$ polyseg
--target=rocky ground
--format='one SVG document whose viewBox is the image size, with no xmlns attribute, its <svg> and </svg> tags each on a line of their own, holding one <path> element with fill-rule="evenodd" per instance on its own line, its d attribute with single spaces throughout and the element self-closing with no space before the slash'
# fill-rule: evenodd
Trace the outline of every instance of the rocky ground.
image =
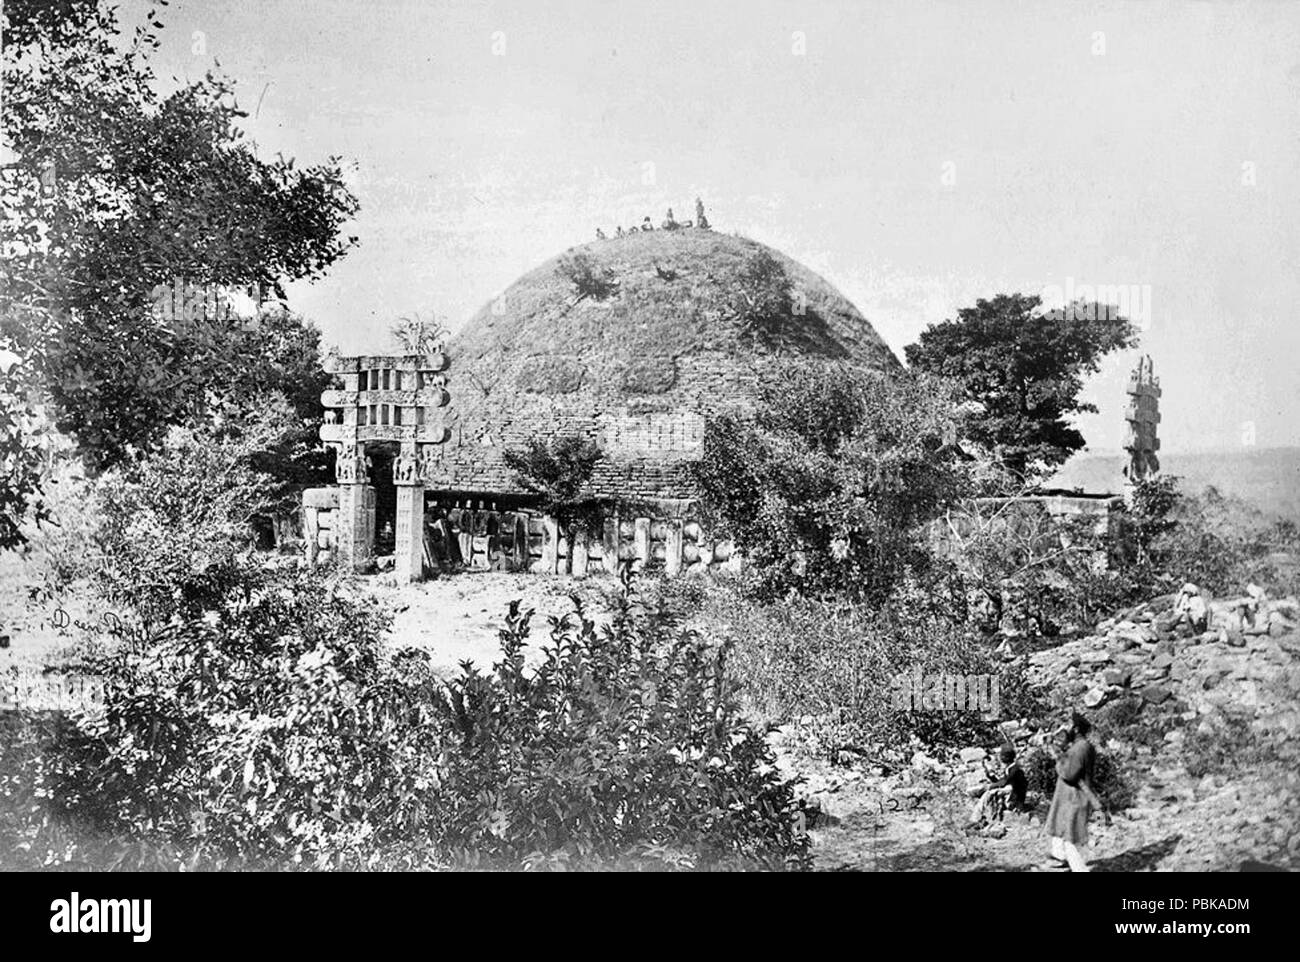
<svg viewBox="0 0 1300 962">
<path fill-rule="evenodd" d="M 1174 612 L 1174 595 L 1139 606 L 1101 624 L 1095 634 L 1028 655 L 1031 678 L 1051 690 L 1059 718 L 1040 728 L 1024 722 L 1007 725 L 1023 762 L 1050 740 L 1052 727 L 1077 707 L 1095 722 L 1094 743 L 1119 765 L 1125 787 L 1109 825 L 1094 816 L 1089 859 L 1095 871 L 1225 871 L 1247 866 L 1300 869 L 1300 641 L 1297 600 L 1238 599 L 1208 603 L 1196 624 Z M 775 734 L 783 769 L 806 779 L 803 790 L 816 817 L 812 832 L 816 866 L 822 870 L 1040 870 L 1048 845 L 1040 829 L 1048 797 L 1032 792 L 1033 814 L 1008 815 L 1002 824 L 974 835 L 964 830 L 973 800 L 984 783 L 982 760 L 999 746 L 970 746 L 944 759 L 916 753 L 909 765 L 890 773 L 860 762 L 838 767 L 816 758 L 797 726 Z"/>
</svg>

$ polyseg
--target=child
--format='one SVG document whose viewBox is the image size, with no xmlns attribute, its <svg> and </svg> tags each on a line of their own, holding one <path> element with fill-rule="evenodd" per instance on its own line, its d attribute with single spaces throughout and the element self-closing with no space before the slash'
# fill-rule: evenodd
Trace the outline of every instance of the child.
<svg viewBox="0 0 1300 962">
<path fill-rule="evenodd" d="M 1001 749 L 999 755 L 1003 768 L 1002 776 L 996 778 L 990 773 L 993 783 L 982 795 L 972 810 L 970 823 L 971 827 L 978 827 L 985 822 L 1001 821 L 1006 810 L 1020 811 L 1024 808 L 1027 789 L 1027 778 L 1016 760 L 1016 753 L 1012 745 L 1006 743 Z"/>
</svg>

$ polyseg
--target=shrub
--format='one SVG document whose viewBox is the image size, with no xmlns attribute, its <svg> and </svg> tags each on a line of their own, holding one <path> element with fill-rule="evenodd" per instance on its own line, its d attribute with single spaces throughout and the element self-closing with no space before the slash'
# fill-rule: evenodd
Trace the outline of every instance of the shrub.
<svg viewBox="0 0 1300 962">
<path fill-rule="evenodd" d="M 486 674 L 467 665 L 447 684 L 434 677 L 425 654 L 412 649 L 388 656 L 379 636 L 387 619 L 372 601 L 355 600 L 311 571 L 272 571 L 245 564 L 222 596 L 208 595 L 203 615 L 181 614 L 161 631 L 132 633 L 98 666 L 106 687 L 103 713 L 76 715 L 50 733 L 32 721 L 5 736 L 6 778 L 0 781 L 0 838 L 7 862 L 130 868 L 422 868 L 451 866 L 497 868 L 797 868 L 806 861 L 806 840 L 797 829 L 793 785 L 780 777 L 765 738 L 741 720 L 726 669 L 726 650 L 708 647 L 659 610 L 636 613 L 626 601 L 602 632 L 581 611 L 555 621 L 539 668 L 524 670 L 530 615 L 511 605 L 498 664 Z"/>
<path fill-rule="evenodd" d="M 770 251 L 760 249 L 749 256 L 739 274 L 737 290 L 730 309 L 738 321 L 741 335 L 761 347 L 776 350 L 782 349 L 793 335 L 794 316 L 793 285 L 783 265 Z"/>
<path fill-rule="evenodd" d="M 793 785 L 779 777 L 772 752 L 761 735 L 742 720 L 727 669 L 728 647 L 712 647 L 685 629 L 662 607 L 639 614 L 622 600 L 610 625 L 598 632 L 575 597 L 575 613 L 551 621 L 550 642 L 535 673 L 524 670 L 523 649 L 529 634 L 529 615 L 512 604 L 502 636 L 502 658 L 486 676 L 468 666 L 449 684 L 449 703 L 459 745 L 442 756 L 442 784 L 437 803 L 444 836 L 474 852 L 472 858 L 538 867 L 623 863 L 633 866 L 675 864 L 700 868 L 800 866 L 806 857 L 806 840 L 797 831 Z"/>
<path fill-rule="evenodd" d="M 390 338 L 401 351 L 409 355 L 431 355 L 439 353 L 443 350 L 449 337 L 449 332 L 442 318 L 432 315 L 427 319 L 421 317 L 417 311 L 402 317 L 389 329 Z"/>
<path fill-rule="evenodd" d="M 1094 774 L 1094 789 L 1108 812 L 1115 812 L 1131 807 L 1136 799 L 1136 792 L 1130 775 L 1115 755 L 1104 751 L 1098 751 Z"/>
<path fill-rule="evenodd" d="M 48 433 L 27 398 L 28 391 L 22 363 L 8 348 L 8 341 L 0 336 L 0 551 L 24 546 L 28 539 L 21 527 L 26 520 L 43 521 L 50 517 L 42 498 L 42 471 L 47 455 L 44 434 Z"/>
<path fill-rule="evenodd" d="M 558 273 L 572 284 L 579 300 L 590 298 L 598 301 L 605 300 L 617 291 L 618 282 L 612 272 L 598 263 L 590 254 L 581 251 L 562 258 L 557 268 Z"/>
<path fill-rule="evenodd" d="M 964 501 L 960 525 L 949 525 L 950 559 L 960 579 L 995 596 L 1008 584 L 1027 599 L 1026 604 L 1044 626 L 1055 624 L 1090 625 L 1124 607 L 1176 590 L 1183 582 L 1192 581 L 1210 595 L 1240 593 L 1251 580 L 1284 594 L 1295 588 L 1280 558 L 1295 555 L 1300 545 L 1294 525 L 1273 520 L 1244 503 L 1223 497 L 1211 488 L 1198 497 L 1180 493 L 1177 478 L 1166 476 L 1135 483 L 1131 506 L 1120 507 L 1118 520 L 1103 537 L 1091 530 L 1093 522 L 1087 518 L 1063 520 L 1024 511 L 1011 520 L 1003 502 Z M 1103 554 L 1108 563 L 1103 569 L 1096 562 Z"/>
<path fill-rule="evenodd" d="M 1288 556 L 1293 560 L 1300 552 L 1300 537 L 1293 523 L 1280 520 L 1239 499 L 1223 495 L 1211 486 L 1198 495 L 1179 495 L 1169 510 L 1170 525 L 1152 539 L 1150 551 L 1158 578 L 1171 590 L 1184 581 L 1191 581 L 1212 595 L 1239 594 L 1250 581 L 1281 593 L 1290 593 L 1297 587 L 1279 558 Z"/>
<path fill-rule="evenodd" d="M 1114 813 L 1132 806 L 1136 798 L 1136 793 L 1130 778 L 1117 758 L 1106 752 L 1098 750 L 1094 769 L 1093 788 L 1108 813 Z M 1045 804 L 1050 803 L 1057 783 L 1056 759 L 1053 753 L 1042 747 L 1037 747 L 1028 754 L 1022 766 L 1026 774 L 1029 790 L 1038 793 Z"/>
<path fill-rule="evenodd" d="M 273 417 L 282 410 L 273 406 L 241 429 L 173 429 L 160 453 L 102 476 L 96 484 L 94 554 L 86 565 L 97 589 L 109 603 L 131 608 L 148 624 L 163 624 L 178 611 L 191 615 L 206 610 L 209 598 L 219 599 L 238 578 L 238 557 L 252 546 L 251 518 L 264 508 L 276 489 L 272 479 L 254 468 L 254 457 L 285 430 Z"/>
<path fill-rule="evenodd" d="M 428 771 L 428 743 L 406 712 L 419 712 L 407 685 L 382 666 L 379 633 L 385 620 L 373 603 L 352 601 L 327 591 L 312 575 L 301 572 L 266 572 L 246 565 L 232 570 L 224 592 L 205 596 L 203 614 L 181 613 L 163 630 L 140 632 L 98 666 L 106 688 L 103 714 L 84 716 L 54 754 L 44 775 L 62 812 L 100 831 L 130 832 L 141 827 L 161 845 L 170 845 L 206 866 L 285 864 L 364 867 L 386 845 L 399 845 L 418 818 L 420 777 Z"/>
<path fill-rule="evenodd" d="M 1028 790 L 1036 793 L 1046 801 L 1050 801 L 1054 792 L 1057 779 L 1056 760 L 1052 752 L 1040 746 L 1033 749 L 1021 760 L 1022 768 L 1026 775 Z"/>
<path fill-rule="evenodd" d="M 602 452 L 595 441 L 580 435 L 569 435 L 556 439 L 533 436 L 521 448 L 505 451 L 504 460 L 522 486 L 540 497 L 539 509 L 553 516 L 564 529 L 581 522 L 594 527 L 603 515 L 603 505 L 600 500 L 583 496 L 584 489 L 590 481 L 596 464 L 602 457 Z"/>
<path fill-rule="evenodd" d="M 706 429 L 703 458 L 693 468 L 714 527 L 733 536 L 758 575 L 755 586 L 765 598 L 779 597 L 791 590 L 804 594 L 835 593 L 880 604 L 907 570 L 923 568 L 931 561 L 924 525 L 962 489 L 963 471 L 944 439 L 952 420 L 946 395 L 933 384 L 908 377 L 890 379 L 845 363 L 791 363 L 787 378 L 766 388 L 753 419 L 724 415 L 710 419 Z"/>
<path fill-rule="evenodd" d="M 702 619 L 705 629 L 735 640 L 734 667 L 747 703 L 761 717 L 779 723 L 812 715 L 816 746 L 831 756 L 844 749 L 875 753 L 886 764 L 908 757 L 917 744 L 928 749 L 999 743 L 998 719 L 985 719 L 975 711 L 897 710 L 893 703 L 896 678 L 919 667 L 925 675 L 942 674 L 978 675 L 996 674 L 1000 683 L 1000 719 L 1038 716 L 1042 706 L 1038 695 L 1029 685 L 1022 664 L 1001 662 L 989 649 L 946 619 L 929 614 L 791 598 L 779 605 L 756 605 L 733 593 L 707 603 Z"/>
<path fill-rule="evenodd" d="M 1158 714 L 1135 694 L 1128 694 L 1101 708 L 1096 714 L 1095 723 L 1101 737 L 1111 738 L 1157 750 L 1163 746 L 1165 734 L 1171 730 L 1173 723 L 1168 717 Z"/>
</svg>

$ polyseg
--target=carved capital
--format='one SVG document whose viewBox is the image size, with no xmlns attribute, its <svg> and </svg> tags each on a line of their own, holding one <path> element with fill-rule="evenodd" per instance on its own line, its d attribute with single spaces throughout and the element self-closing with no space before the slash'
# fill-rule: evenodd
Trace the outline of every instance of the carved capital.
<svg viewBox="0 0 1300 962">
<path fill-rule="evenodd" d="M 368 482 L 368 470 L 365 458 L 358 456 L 346 456 L 340 455 L 336 463 L 336 479 L 339 484 L 363 484 Z"/>
<path fill-rule="evenodd" d="M 396 485 L 423 485 L 427 467 L 427 461 L 421 456 L 400 455 L 393 461 L 393 480 Z"/>
</svg>

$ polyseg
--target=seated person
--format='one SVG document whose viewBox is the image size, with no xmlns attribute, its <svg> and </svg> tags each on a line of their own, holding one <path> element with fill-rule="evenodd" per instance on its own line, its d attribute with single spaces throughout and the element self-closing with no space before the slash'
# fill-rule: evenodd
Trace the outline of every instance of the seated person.
<svg viewBox="0 0 1300 962">
<path fill-rule="evenodd" d="M 987 773 L 994 782 L 983 794 L 972 809 L 970 825 L 975 827 L 1001 820 L 1006 810 L 1020 811 L 1024 809 L 1027 790 L 1027 777 L 1017 762 L 1014 748 L 1008 744 L 1000 749 L 1000 759 L 1003 766 L 1002 774 L 998 776 L 991 772 Z"/>
</svg>

